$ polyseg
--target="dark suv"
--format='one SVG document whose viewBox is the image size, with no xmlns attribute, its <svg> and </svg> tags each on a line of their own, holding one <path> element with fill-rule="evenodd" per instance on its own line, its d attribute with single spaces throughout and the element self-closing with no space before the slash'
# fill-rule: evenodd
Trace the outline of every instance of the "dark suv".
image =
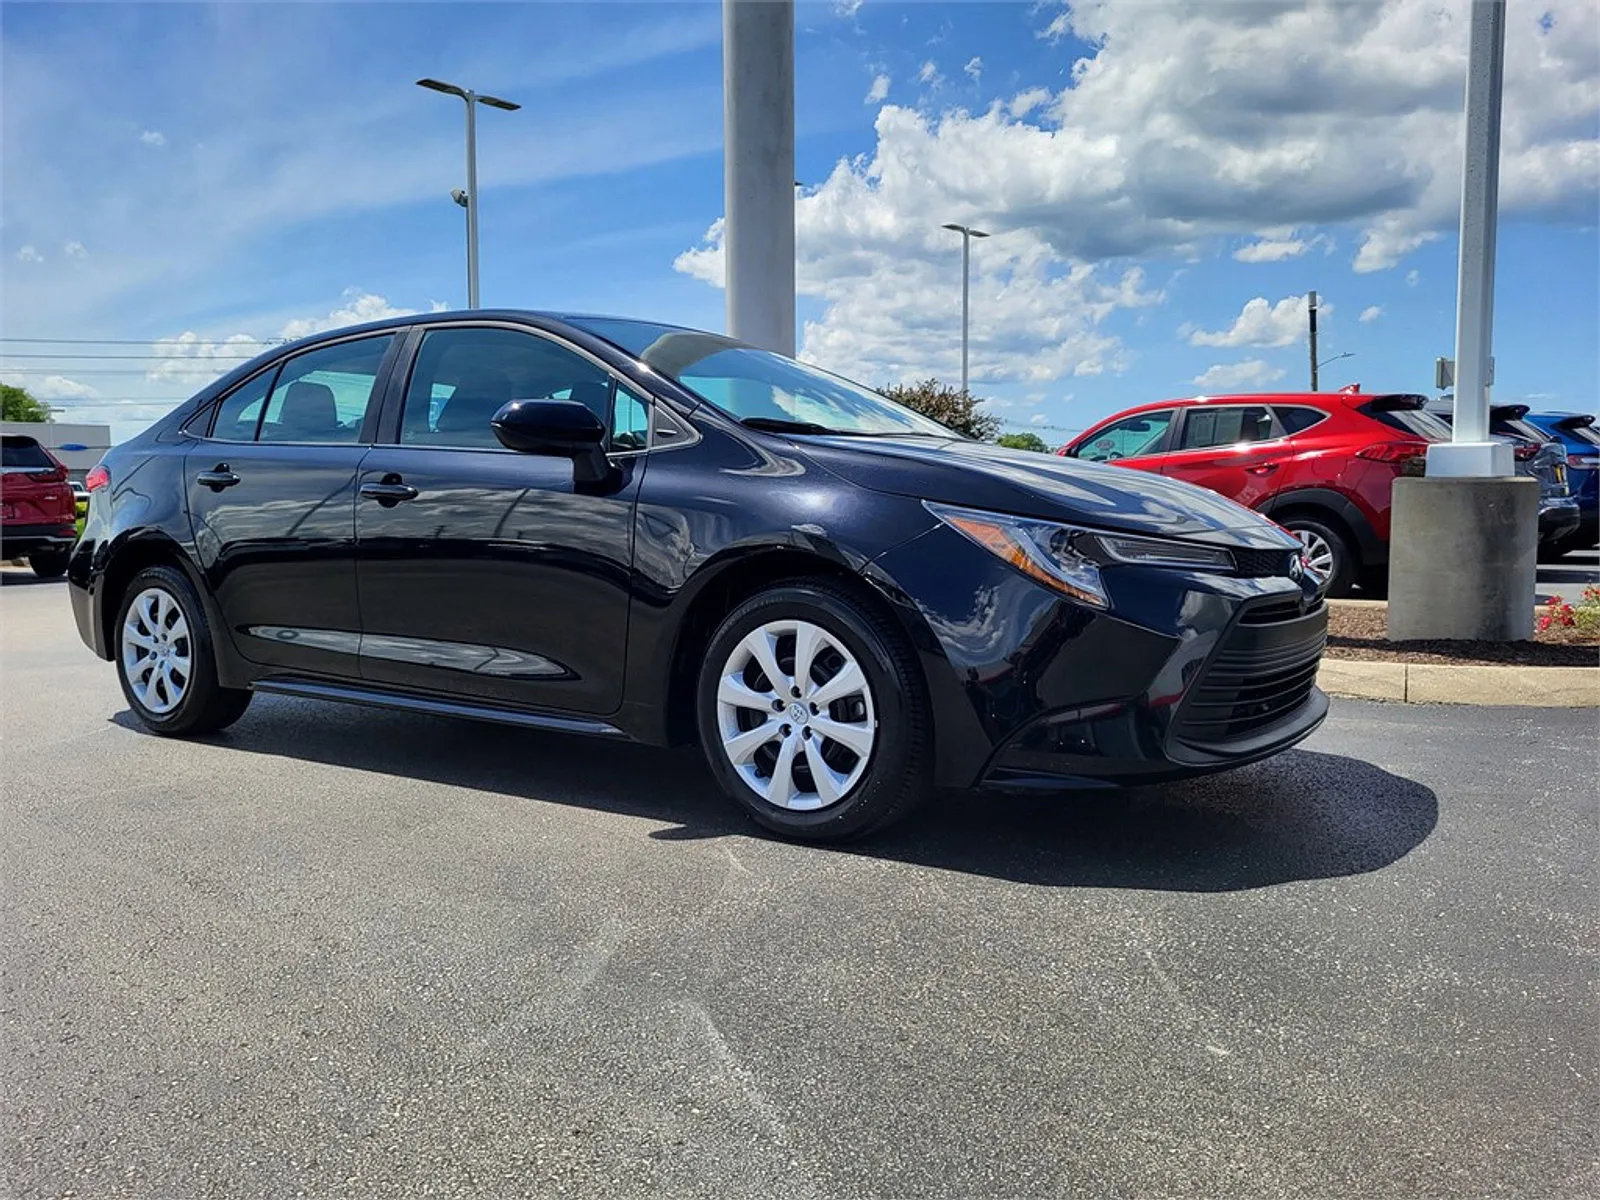
<svg viewBox="0 0 1600 1200">
<path fill-rule="evenodd" d="M 1181 483 L 974 442 L 839 377 L 713 334 L 635 321 L 504 311 L 405 318 L 322 335 L 252 360 L 107 457 L 90 477 L 95 499 L 68 574 L 78 630 L 95 653 L 115 661 L 131 711 L 154 733 L 192 734 L 228 726 L 260 690 L 663 744 L 698 740 L 720 785 L 760 823 L 790 836 L 841 839 L 902 816 L 936 785 L 1036 790 L 1186 776 L 1266 757 L 1300 741 L 1323 720 L 1328 702 L 1314 685 L 1328 620 L 1318 580 L 1293 537 L 1245 507 Z"/>
<path fill-rule="evenodd" d="M 65 572 L 76 534 L 76 503 L 66 467 L 33 437 L 13 434 L 0 435 L 0 559 L 26 558 L 35 573 L 42 578 L 57 578 Z"/>
</svg>

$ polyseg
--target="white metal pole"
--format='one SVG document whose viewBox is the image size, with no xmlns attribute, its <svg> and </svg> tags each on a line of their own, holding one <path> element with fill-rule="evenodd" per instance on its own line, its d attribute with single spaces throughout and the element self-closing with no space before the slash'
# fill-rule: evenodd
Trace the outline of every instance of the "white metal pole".
<svg viewBox="0 0 1600 1200">
<path fill-rule="evenodd" d="M 962 357 L 961 386 L 963 395 L 969 394 L 969 278 L 971 232 L 965 228 L 962 232 L 963 240 L 962 302 Z"/>
<path fill-rule="evenodd" d="M 1460 235 L 1453 442 L 1486 443 L 1489 439 L 1490 376 L 1502 87 L 1506 7 L 1504 0 L 1472 0 L 1465 119 L 1465 145 Z"/>
<path fill-rule="evenodd" d="M 723 56 L 725 165 L 725 220 L 724 239 L 728 333 L 735 338 L 791 356 L 795 351 L 794 0 L 723 0 Z"/>
<path fill-rule="evenodd" d="M 478 218 L 479 208 L 476 155 L 475 118 L 477 94 L 469 90 L 464 95 L 466 110 L 467 212 L 467 248 L 468 308 L 475 309 L 479 306 Z"/>
</svg>

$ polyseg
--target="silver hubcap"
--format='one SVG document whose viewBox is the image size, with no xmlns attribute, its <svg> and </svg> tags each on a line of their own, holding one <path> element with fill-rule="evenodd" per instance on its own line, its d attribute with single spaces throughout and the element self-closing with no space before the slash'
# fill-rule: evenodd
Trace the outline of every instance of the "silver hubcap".
<svg viewBox="0 0 1600 1200">
<path fill-rule="evenodd" d="M 1332 576 L 1335 560 L 1333 548 L 1327 541 L 1315 533 L 1304 530 L 1294 530 L 1294 534 L 1303 546 L 1307 563 L 1325 579 Z"/>
<path fill-rule="evenodd" d="M 152 586 L 138 594 L 128 609 L 122 630 L 122 669 L 135 697 L 144 708 L 157 715 L 169 713 L 180 704 L 191 681 L 192 647 L 187 620 L 176 599 L 164 589 Z"/>
<path fill-rule="evenodd" d="M 877 724 L 870 686 L 858 662 L 838 639 L 817 625 L 801 620 L 778 620 L 754 629 L 736 646 L 723 666 L 716 699 L 722 748 L 739 777 L 761 800 L 792 811 L 818 810 L 843 800 L 865 773 L 875 742 Z"/>
</svg>

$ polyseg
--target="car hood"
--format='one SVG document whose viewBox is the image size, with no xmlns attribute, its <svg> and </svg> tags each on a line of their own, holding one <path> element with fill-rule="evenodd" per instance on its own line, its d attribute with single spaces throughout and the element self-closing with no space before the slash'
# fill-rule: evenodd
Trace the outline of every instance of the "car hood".
<svg viewBox="0 0 1600 1200">
<path fill-rule="evenodd" d="M 1013 450 L 973 440 L 918 437 L 827 437 L 803 438 L 804 450 L 821 466 L 863 489 L 1115 530 L 1271 549 L 1285 546 L 1289 535 L 1264 517 L 1213 492 L 1154 474 L 1031 451 Z"/>
</svg>

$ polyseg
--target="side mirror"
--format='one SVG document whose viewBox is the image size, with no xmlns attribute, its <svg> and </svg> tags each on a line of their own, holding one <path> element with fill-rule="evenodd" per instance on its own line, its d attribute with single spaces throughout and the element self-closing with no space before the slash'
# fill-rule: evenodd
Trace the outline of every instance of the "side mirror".
<svg viewBox="0 0 1600 1200">
<path fill-rule="evenodd" d="M 491 421 L 491 427 L 502 445 L 516 452 L 571 458 L 574 463 L 574 483 L 579 484 L 598 484 L 610 480 L 615 470 L 605 455 L 606 428 L 586 405 L 570 400 L 529 399 L 511 401 L 499 409 Z"/>
</svg>

